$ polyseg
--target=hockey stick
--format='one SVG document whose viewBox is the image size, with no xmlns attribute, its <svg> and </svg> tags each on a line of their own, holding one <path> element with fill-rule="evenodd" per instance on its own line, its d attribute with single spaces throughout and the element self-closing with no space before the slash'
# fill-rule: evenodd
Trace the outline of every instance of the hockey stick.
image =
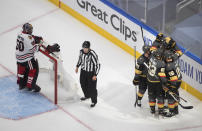
<svg viewBox="0 0 202 131">
<path fill-rule="evenodd" d="M 186 102 L 188 101 L 183 98 L 172 92 L 177 98 L 183 100 L 185 102 Z"/>
<path fill-rule="evenodd" d="M 143 31 L 142 26 L 140 26 L 141 28 L 142 40 L 143 38 L 144 45 L 146 45 L 145 41 L 144 40 Z"/>
<path fill-rule="evenodd" d="M 134 106 L 136 107 L 138 98 L 137 93 L 137 86 L 135 86 L 136 99 L 135 102 Z M 135 59 L 134 57 L 135 61 L 134 59 L 135 63 L 135 68 L 136 66 L 136 46 L 134 46 L 134 55 Z"/>
<path fill-rule="evenodd" d="M 173 95 L 179 99 L 180 99 L 187 103 L 187 100 L 186 100 L 175 93 L 168 89 L 168 91 L 164 90 L 164 91 L 172 93 Z M 166 88 L 168 88 L 163 85 L 163 89 L 165 87 Z"/>
<path fill-rule="evenodd" d="M 192 106 L 184 106 L 180 103 L 179 102 L 179 100 L 177 100 L 177 98 L 172 94 L 174 93 L 170 92 L 169 93 L 173 98 L 175 101 L 179 103 L 179 105 L 184 109 L 192 109 L 194 107 Z"/>
<path fill-rule="evenodd" d="M 137 86 L 135 86 L 136 94 L 136 98 L 134 106 L 136 107 L 138 99 L 137 90 Z"/>
</svg>

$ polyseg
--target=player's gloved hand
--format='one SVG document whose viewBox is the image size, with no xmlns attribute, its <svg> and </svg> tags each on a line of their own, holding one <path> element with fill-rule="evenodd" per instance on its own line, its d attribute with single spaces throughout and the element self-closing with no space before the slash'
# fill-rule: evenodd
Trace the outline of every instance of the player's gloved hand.
<svg viewBox="0 0 202 131">
<path fill-rule="evenodd" d="M 163 90 L 166 92 L 170 91 L 169 90 L 169 88 L 163 85 Z"/>
<path fill-rule="evenodd" d="M 52 45 L 48 45 L 47 47 L 47 51 L 50 53 L 55 52 L 60 52 L 60 46 L 56 43 Z"/>
<path fill-rule="evenodd" d="M 136 85 L 134 86 L 139 85 L 139 77 L 137 76 L 135 76 L 133 82 L 133 84 Z"/>
<path fill-rule="evenodd" d="M 33 36 L 35 43 L 35 44 L 39 44 L 41 41 L 42 40 L 44 39 L 40 36 Z"/>
<path fill-rule="evenodd" d="M 54 44 L 53 45 L 53 52 L 60 52 L 60 46 L 56 43 Z"/>
</svg>

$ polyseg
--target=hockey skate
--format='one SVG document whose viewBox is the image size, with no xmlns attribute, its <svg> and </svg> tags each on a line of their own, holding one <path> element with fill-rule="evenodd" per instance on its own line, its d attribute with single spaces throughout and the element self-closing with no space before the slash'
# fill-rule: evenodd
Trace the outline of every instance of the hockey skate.
<svg viewBox="0 0 202 131">
<path fill-rule="evenodd" d="M 33 88 L 32 86 L 32 88 L 28 88 L 28 91 L 39 92 L 40 92 L 41 88 L 37 85 Z"/>
<path fill-rule="evenodd" d="M 168 112 L 163 116 L 166 117 L 172 117 L 176 115 L 176 114 L 173 110 L 172 112 Z"/>
<path fill-rule="evenodd" d="M 150 107 L 151 110 L 150 111 L 151 114 L 154 115 L 155 115 L 155 106 Z"/>
<path fill-rule="evenodd" d="M 25 88 L 25 86 L 20 86 L 19 84 L 19 90 L 21 90 Z"/>
<path fill-rule="evenodd" d="M 98 103 L 93 103 L 89 106 L 92 108 L 96 106 L 95 105 Z"/>
<path fill-rule="evenodd" d="M 80 100 L 82 101 L 84 101 L 90 98 L 87 97 L 81 97 Z"/>
<path fill-rule="evenodd" d="M 141 100 L 137 100 L 137 106 L 140 107 L 141 107 Z"/>
</svg>

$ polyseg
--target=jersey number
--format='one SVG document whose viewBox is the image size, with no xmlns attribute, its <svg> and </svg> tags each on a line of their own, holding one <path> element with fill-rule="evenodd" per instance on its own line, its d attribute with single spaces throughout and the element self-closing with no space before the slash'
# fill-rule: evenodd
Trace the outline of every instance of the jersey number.
<svg viewBox="0 0 202 131">
<path fill-rule="evenodd" d="M 155 76 L 156 72 L 156 68 L 154 64 L 151 63 L 153 62 L 149 62 L 149 70 L 148 71 L 149 75 L 154 76 Z"/>
<path fill-rule="evenodd" d="M 18 50 L 22 52 L 23 50 L 24 52 L 24 43 L 22 41 L 18 40 L 17 41 L 16 50 Z"/>
<path fill-rule="evenodd" d="M 178 67 L 177 66 L 176 71 L 178 78 L 180 78 L 181 77 L 180 68 Z"/>
</svg>

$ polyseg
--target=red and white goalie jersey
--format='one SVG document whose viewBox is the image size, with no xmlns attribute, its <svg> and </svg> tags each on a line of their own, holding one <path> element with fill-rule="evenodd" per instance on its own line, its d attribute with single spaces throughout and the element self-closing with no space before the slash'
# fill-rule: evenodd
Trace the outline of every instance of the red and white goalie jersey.
<svg viewBox="0 0 202 131">
<path fill-rule="evenodd" d="M 22 32 L 23 33 L 20 33 L 17 37 L 16 53 L 16 56 L 17 62 L 21 63 L 26 62 L 32 59 L 33 57 L 34 59 L 34 53 L 38 51 L 39 51 L 39 44 L 35 44 L 34 39 L 34 37 L 32 35 L 26 34 Z"/>
</svg>

